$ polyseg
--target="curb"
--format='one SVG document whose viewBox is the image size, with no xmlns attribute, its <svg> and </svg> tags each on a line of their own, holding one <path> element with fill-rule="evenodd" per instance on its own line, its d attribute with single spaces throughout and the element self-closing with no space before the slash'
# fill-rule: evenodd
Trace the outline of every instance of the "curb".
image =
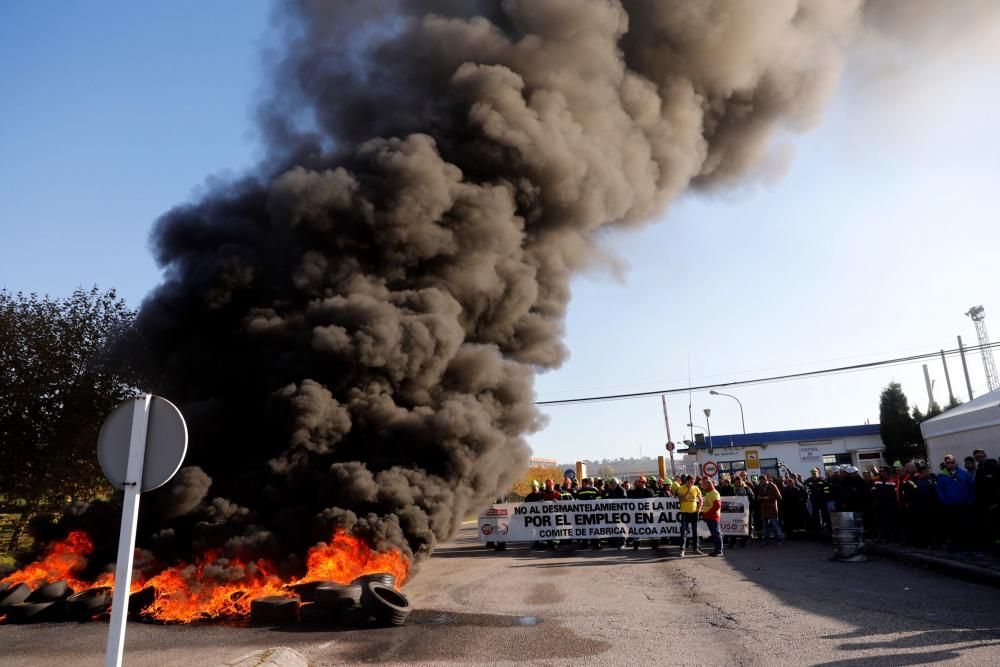
<svg viewBox="0 0 1000 667">
<path fill-rule="evenodd" d="M 1000 572 L 992 569 L 959 562 L 946 558 L 930 555 L 911 552 L 901 548 L 878 544 L 865 544 L 866 553 L 878 555 L 887 558 L 925 567 L 944 574 L 986 585 L 1000 587 Z"/>
</svg>

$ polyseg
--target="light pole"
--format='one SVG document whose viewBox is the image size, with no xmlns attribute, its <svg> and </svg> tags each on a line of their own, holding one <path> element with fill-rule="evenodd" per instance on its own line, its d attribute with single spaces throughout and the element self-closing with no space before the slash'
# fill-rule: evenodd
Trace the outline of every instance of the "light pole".
<svg viewBox="0 0 1000 667">
<path fill-rule="evenodd" d="M 713 448 L 711 435 L 710 424 L 710 419 L 711 409 L 705 408 L 703 411 L 706 417 L 707 433 L 708 440 L 709 446 L 709 452 L 712 453 L 714 448 Z"/>
<path fill-rule="evenodd" d="M 738 398 L 732 395 L 719 392 L 714 390 L 710 390 L 710 395 L 717 395 L 726 396 L 732 398 L 737 401 L 740 408 L 742 429 L 743 429 L 743 434 L 746 434 L 745 421 L 744 417 L 744 413 L 742 404 Z"/>
</svg>

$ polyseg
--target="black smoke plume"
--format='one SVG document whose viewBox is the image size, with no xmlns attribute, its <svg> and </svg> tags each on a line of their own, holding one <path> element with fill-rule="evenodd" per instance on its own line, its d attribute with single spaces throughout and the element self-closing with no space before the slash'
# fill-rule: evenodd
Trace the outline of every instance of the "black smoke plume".
<svg viewBox="0 0 1000 667">
<path fill-rule="evenodd" d="M 217 187 L 197 203 L 177 207 L 157 222 L 152 240 L 165 280 L 143 303 L 138 322 L 152 365 L 152 389 L 178 403 L 188 418 L 191 437 L 187 468 L 156 497 L 144 516 L 142 545 L 163 557 L 184 557 L 209 546 L 277 558 L 290 566 L 335 526 L 354 531 L 379 547 L 393 545 L 417 560 L 514 481 L 530 455 L 523 437 L 543 425 L 533 403 L 533 373 L 558 367 L 568 353 L 561 342 L 572 277 L 603 256 L 599 241 L 605 230 L 637 225 L 664 211 L 670 201 L 691 188 L 718 188 L 734 183 L 765 160 L 774 133 L 812 126 L 841 75 L 847 46 L 864 18 L 861 6 L 850 0 L 701 1 L 511 0 L 500 2 L 335 2 L 304 0 L 281 6 L 275 16 L 284 46 L 271 57 L 272 87 L 259 113 L 269 155 L 251 178 Z"/>
</svg>

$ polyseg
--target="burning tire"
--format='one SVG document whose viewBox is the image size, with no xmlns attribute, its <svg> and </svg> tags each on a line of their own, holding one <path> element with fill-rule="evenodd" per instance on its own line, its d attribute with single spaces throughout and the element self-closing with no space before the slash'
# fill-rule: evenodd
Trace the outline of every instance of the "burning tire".
<svg viewBox="0 0 1000 667">
<path fill-rule="evenodd" d="M 62 602 L 22 602 L 9 605 L 4 610 L 12 623 L 30 623 L 45 622 L 61 620 L 61 613 L 63 609 Z"/>
<path fill-rule="evenodd" d="M 74 594 L 74 590 L 68 587 L 66 580 L 44 584 L 35 589 L 27 598 L 25 602 L 50 602 L 61 601 Z"/>
<path fill-rule="evenodd" d="M 284 596 L 268 596 L 251 601 L 251 622 L 261 624 L 281 624 L 295 622 L 299 606 L 299 598 Z"/>
<path fill-rule="evenodd" d="M 379 623 L 396 626 L 401 626 L 412 611 L 410 604 L 406 596 L 389 586 L 374 582 L 370 582 L 362 588 L 361 604 L 365 611 L 376 619 Z"/>
<path fill-rule="evenodd" d="M 352 607 L 360 603 L 362 592 L 362 586 L 356 584 L 346 585 L 337 584 L 332 582 L 328 582 L 323 585 L 316 588 L 314 592 L 314 600 L 316 604 L 326 608 L 339 609 L 343 609 Z"/>
<path fill-rule="evenodd" d="M 130 594 L 128 604 L 128 615 L 133 618 L 138 618 L 144 610 L 150 606 L 156 600 L 156 589 L 152 586 L 148 586 L 140 590 Z"/>
<path fill-rule="evenodd" d="M 317 588 L 328 585 L 337 585 L 334 581 L 312 581 L 310 582 L 289 585 L 285 587 L 292 594 L 297 596 L 304 602 L 311 602 L 315 601 L 315 592 Z"/>
<path fill-rule="evenodd" d="M 11 605 L 24 602 L 31 593 L 31 588 L 23 583 L 19 583 L 0 592 L 0 613 L 4 613 L 5 608 Z"/>
<path fill-rule="evenodd" d="M 299 608 L 299 616 L 300 622 L 304 624 L 323 625 L 334 625 L 340 621 L 340 614 L 339 610 L 323 606 L 313 602 L 302 604 Z"/>
<path fill-rule="evenodd" d="M 112 593 L 110 587 L 96 587 L 71 596 L 66 599 L 67 614 L 72 620 L 85 621 L 110 610 L 112 602 Z"/>
<path fill-rule="evenodd" d="M 394 588 L 396 583 L 396 579 L 395 575 L 388 573 L 374 573 L 372 574 L 367 574 L 357 578 L 351 582 L 354 585 L 358 585 L 364 588 L 368 582 L 378 583 L 391 588 Z"/>
</svg>

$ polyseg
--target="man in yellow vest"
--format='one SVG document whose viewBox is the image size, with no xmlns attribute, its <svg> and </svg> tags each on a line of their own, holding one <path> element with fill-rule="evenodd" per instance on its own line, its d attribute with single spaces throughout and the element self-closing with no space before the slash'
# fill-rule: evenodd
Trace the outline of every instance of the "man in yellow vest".
<svg viewBox="0 0 1000 667">
<path fill-rule="evenodd" d="M 684 557 L 687 544 L 687 532 L 690 527 L 694 548 L 693 553 L 700 554 L 705 553 L 699 549 L 697 529 L 699 516 L 703 501 L 701 491 L 695 484 L 695 478 L 690 475 L 683 475 L 674 495 L 680 500 L 681 526 L 681 545 L 680 556 Z"/>
</svg>

